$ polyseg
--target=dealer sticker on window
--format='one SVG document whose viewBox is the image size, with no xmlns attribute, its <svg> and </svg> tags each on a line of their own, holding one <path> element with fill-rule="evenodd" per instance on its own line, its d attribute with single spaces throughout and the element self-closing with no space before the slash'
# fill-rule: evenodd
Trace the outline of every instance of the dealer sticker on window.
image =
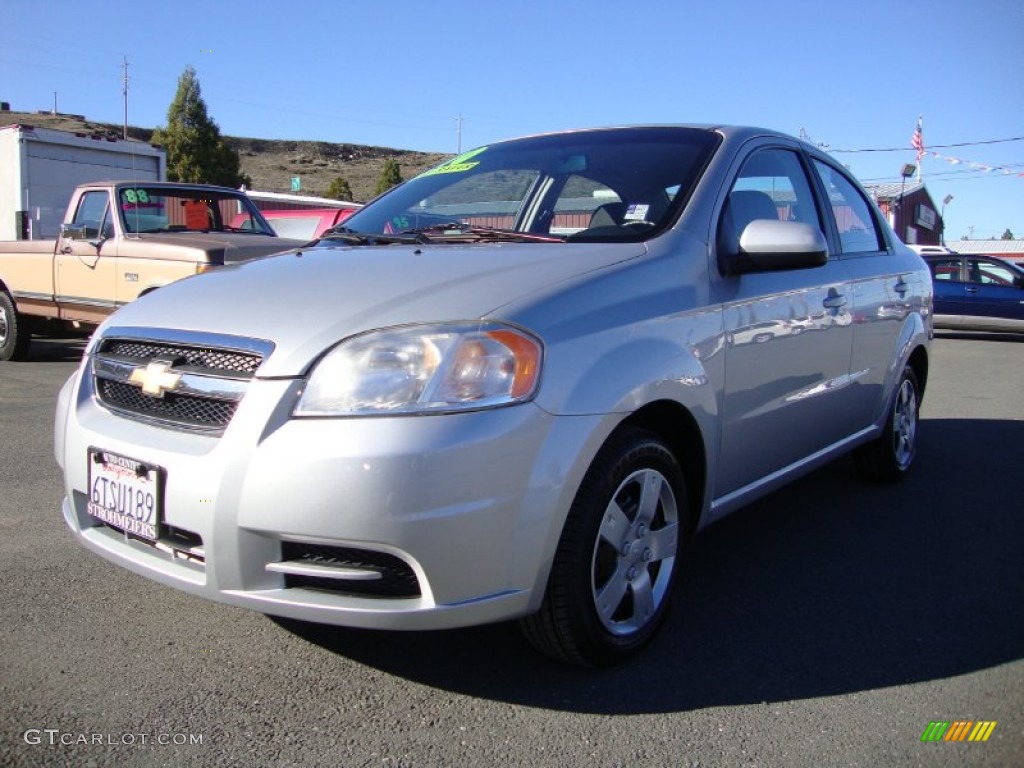
<svg viewBox="0 0 1024 768">
<path fill-rule="evenodd" d="M 648 204 L 632 204 L 629 205 L 623 218 L 626 221 L 645 221 L 650 207 Z"/>
<path fill-rule="evenodd" d="M 88 513 L 100 520 L 129 534 L 153 541 L 157 540 L 159 533 L 160 486 L 160 468 L 133 459 L 91 447 L 88 460 L 89 490 Z"/>
</svg>

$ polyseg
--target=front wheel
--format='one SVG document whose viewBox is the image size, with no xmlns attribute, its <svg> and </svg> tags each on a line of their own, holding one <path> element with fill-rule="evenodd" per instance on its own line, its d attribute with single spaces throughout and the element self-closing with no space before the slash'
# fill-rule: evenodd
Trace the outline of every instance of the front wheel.
<svg viewBox="0 0 1024 768">
<path fill-rule="evenodd" d="M 26 359 L 31 341 L 31 330 L 27 319 L 18 312 L 11 296 L 0 289 L 0 361 L 21 360 Z"/>
<path fill-rule="evenodd" d="M 916 455 L 920 402 L 920 391 L 916 375 L 910 366 L 906 366 L 901 376 L 889 413 L 883 433 L 873 441 L 855 450 L 854 458 L 859 471 L 868 479 L 881 482 L 893 482 L 901 479 L 907 474 Z"/>
<path fill-rule="evenodd" d="M 654 433 L 631 429 L 613 437 L 600 452 L 587 473 L 570 510 L 553 563 L 541 611 L 520 621 L 526 636 L 537 649 L 559 660 L 586 666 L 607 666 L 628 658 L 649 642 L 666 616 L 676 576 L 678 556 L 687 528 L 688 513 L 686 487 L 682 470 L 669 448 Z"/>
</svg>

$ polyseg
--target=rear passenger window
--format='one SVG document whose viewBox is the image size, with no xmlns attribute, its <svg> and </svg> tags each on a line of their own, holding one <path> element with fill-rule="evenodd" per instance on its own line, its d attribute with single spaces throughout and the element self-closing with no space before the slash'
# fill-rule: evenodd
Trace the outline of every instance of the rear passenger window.
<svg viewBox="0 0 1024 768">
<path fill-rule="evenodd" d="M 840 239 L 842 253 L 858 253 L 877 252 L 885 247 L 872 212 L 872 205 L 857 188 L 837 169 L 815 159 L 814 164 L 827 193 Z"/>
<path fill-rule="evenodd" d="M 938 280 L 960 282 L 960 258 L 951 258 L 949 259 L 941 259 L 929 260 L 928 264 L 933 274 L 933 279 Z"/>
</svg>

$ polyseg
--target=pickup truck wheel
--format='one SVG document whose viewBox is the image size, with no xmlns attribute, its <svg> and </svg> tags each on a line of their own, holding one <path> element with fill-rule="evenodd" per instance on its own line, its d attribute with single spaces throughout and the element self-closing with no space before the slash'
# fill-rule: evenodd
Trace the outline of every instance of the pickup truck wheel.
<svg viewBox="0 0 1024 768">
<path fill-rule="evenodd" d="M 18 312 L 11 296 L 5 292 L 0 291 L 0 361 L 21 360 L 27 356 L 31 341 L 31 331 L 27 319 Z"/>
<path fill-rule="evenodd" d="M 677 557 L 687 529 L 687 494 L 682 470 L 667 446 L 652 432 L 630 429 L 613 438 L 599 453 L 581 485 L 564 526 L 540 612 L 520 620 L 526 637 L 538 650 L 557 659 L 584 666 L 608 666 L 628 658 L 650 641 L 667 614 L 677 570 Z"/>
<path fill-rule="evenodd" d="M 916 438 L 919 418 L 920 398 L 917 378 L 910 366 L 906 366 L 899 382 L 889 413 L 883 433 L 873 441 L 857 449 L 853 455 L 859 471 L 867 479 L 879 482 L 892 482 L 902 479 L 907 473 L 916 455 Z"/>
</svg>

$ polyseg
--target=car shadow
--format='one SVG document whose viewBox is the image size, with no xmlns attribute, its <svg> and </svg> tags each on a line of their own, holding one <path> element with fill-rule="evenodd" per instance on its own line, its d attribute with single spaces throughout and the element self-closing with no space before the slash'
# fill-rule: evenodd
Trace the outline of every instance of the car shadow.
<svg viewBox="0 0 1024 768">
<path fill-rule="evenodd" d="M 28 354 L 27 362 L 77 362 L 81 360 L 86 345 L 89 339 L 87 335 L 63 338 L 49 337 L 34 337 Z"/>
<path fill-rule="evenodd" d="M 323 648 L 379 670 L 440 689 L 488 699 L 558 710 L 606 714 L 658 713 L 836 695 L 951 677 L 1017 660 L 1024 655 L 1024 560 L 1024 517 L 1019 513 L 1024 484 L 1018 461 L 1024 422 L 973 420 L 923 420 L 920 426 L 921 449 L 915 471 L 902 483 L 884 487 L 860 482 L 849 459 L 837 461 L 716 524 L 692 540 L 671 616 L 650 647 L 623 666 L 597 671 L 563 667 L 531 651 L 513 623 L 452 631 L 397 633 L 342 629 L 280 619 L 276 623 Z"/>
<path fill-rule="evenodd" d="M 1024 331 L 1018 332 L 1009 331 L 1005 332 L 966 331 L 944 330 L 935 329 L 935 338 L 961 340 L 971 340 L 1016 343 L 1024 342 Z"/>
</svg>

